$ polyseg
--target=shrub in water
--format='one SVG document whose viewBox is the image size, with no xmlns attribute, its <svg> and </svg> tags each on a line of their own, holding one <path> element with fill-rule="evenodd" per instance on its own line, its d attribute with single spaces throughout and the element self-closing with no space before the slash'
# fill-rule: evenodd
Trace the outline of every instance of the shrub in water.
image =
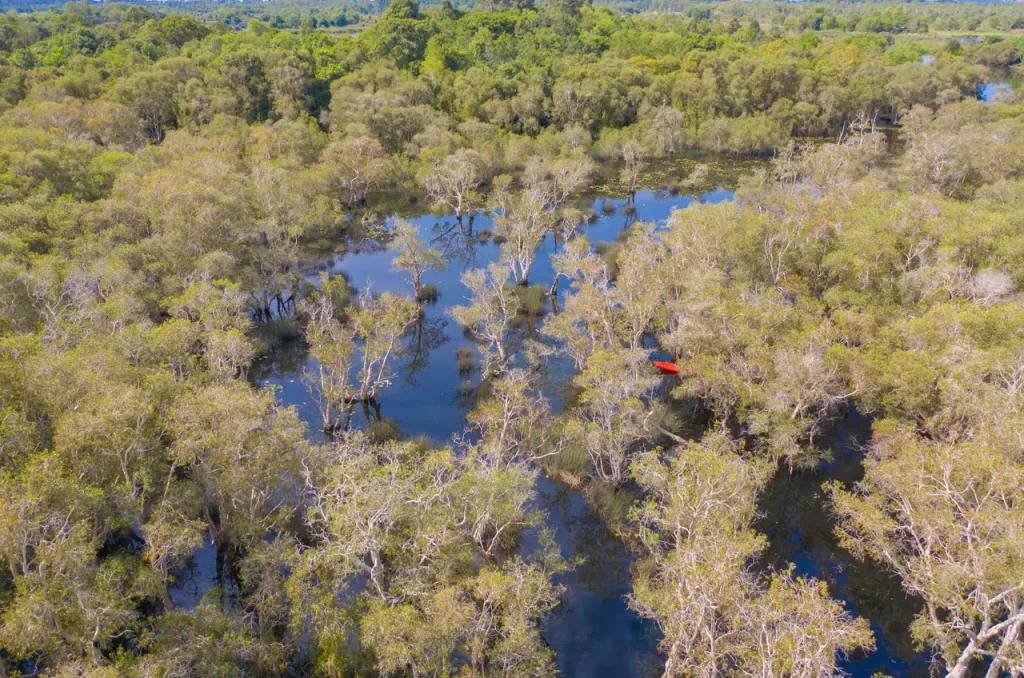
<svg viewBox="0 0 1024 678">
<path fill-rule="evenodd" d="M 595 245 L 595 250 L 603 259 L 608 269 L 609 277 L 613 280 L 618 277 L 618 257 L 622 247 L 621 241 L 612 243 L 606 242 L 602 242 Z"/>
<path fill-rule="evenodd" d="M 439 296 L 439 291 L 435 286 L 428 284 L 423 284 L 420 286 L 419 301 L 430 304 L 436 303 Z"/>
<path fill-rule="evenodd" d="M 519 311 L 522 315 L 534 318 L 543 316 L 547 309 L 547 288 L 542 285 L 532 285 L 527 287 L 517 286 L 515 290 L 520 302 L 520 307 Z"/>
<path fill-rule="evenodd" d="M 467 374 L 473 371 L 474 365 L 475 367 L 471 348 L 463 347 L 455 350 L 457 361 L 458 372 L 461 374 Z"/>
<path fill-rule="evenodd" d="M 590 467 L 589 457 L 583 448 L 575 446 L 569 446 L 557 454 L 543 458 L 540 462 L 548 474 L 560 477 L 569 484 L 575 486 L 581 484 Z"/>
<path fill-rule="evenodd" d="M 262 352 L 275 350 L 288 343 L 301 340 L 304 336 L 302 329 L 293 318 L 284 318 L 256 324 L 253 329 L 252 334 Z"/>
<path fill-rule="evenodd" d="M 397 422 L 391 419 L 386 418 L 382 418 L 370 423 L 367 429 L 368 436 L 373 443 L 378 444 L 390 441 L 399 440 L 402 436 L 400 428 Z"/>
<path fill-rule="evenodd" d="M 433 448 L 433 444 L 428 436 L 422 434 L 414 437 L 410 441 L 416 450 L 422 453 L 428 452 Z"/>
<path fill-rule="evenodd" d="M 613 203 L 609 201 L 605 201 L 602 205 L 602 210 L 606 215 L 610 215 L 614 213 L 616 208 Z"/>
</svg>

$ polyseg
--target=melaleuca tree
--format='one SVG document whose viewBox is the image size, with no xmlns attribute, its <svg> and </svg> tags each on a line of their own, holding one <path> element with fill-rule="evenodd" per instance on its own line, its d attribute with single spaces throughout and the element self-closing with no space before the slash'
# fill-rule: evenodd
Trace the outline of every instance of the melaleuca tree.
<svg viewBox="0 0 1024 678">
<path fill-rule="evenodd" d="M 966 676 L 974 664 L 987 664 L 990 678 L 1021 669 L 1019 644 L 1024 622 L 1023 580 L 1020 567 L 1022 543 L 1015 514 L 1020 503 L 1022 470 L 1018 457 L 983 441 L 960 443 L 927 441 L 905 431 L 879 439 L 873 447 L 865 478 L 853 491 L 833 486 L 833 497 L 840 522 L 837 529 L 844 546 L 857 555 L 875 559 L 899 575 L 906 591 L 921 597 L 925 606 L 912 627 L 916 640 L 933 648 L 945 660 L 948 676 Z"/>
<path fill-rule="evenodd" d="M 564 207 L 569 199 L 589 187 L 596 171 L 596 166 L 592 159 L 582 151 L 580 147 L 570 148 L 569 153 L 552 158 L 540 156 L 533 156 L 528 160 L 524 169 L 524 182 L 528 187 L 540 190 L 546 195 L 547 201 L 556 210 Z"/>
<path fill-rule="evenodd" d="M 120 521 L 99 489 L 77 480 L 63 468 L 58 454 L 41 454 L 27 460 L 21 473 L 6 472 L 0 479 L 0 519 L 5 528 L 0 539 L 0 557 L 12 578 L 12 599 L 5 605 L 0 629 L 4 648 L 15 657 L 41 657 L 52 663 L 81 660 L 95 667 L 104 663 L 103 653 L 112 649 L 117 639 L 127 635 L 138 617 L 137 605 L 145 592 L 136 586 L 141 568 L 140 560 L 129 556 L 101 559 L 98 554 L 103 542 Z"/>
<path fill-rule="evenodd" d="M 320 292 L 304 301 L 300 309 L 307 315 L 306 336 L 315 364 L 305 370 L 303 375 L 306 386 L 321 415 L 323 430 L 332 432 L 339 424 L 339 415 L 351 400 L 350 374 L 355 358 L 355 331 L 351 324 L 339 321 L 338 316 L 345 312 L 339 304 L 346 303 L 348 298 L 335 301 L 336 296 L 330 293 L 331 280 L 322 275 Z"/>
<path fill-rule="evenodd" d="M 715 434 L 700 442 L 686 444 L 664 454 L 654 450 L 639 458 L 632 468 L 633 477 L 650 495 L 632 510 L 647 559 L 635 584 L 629 604 L 641 614 L 655 620 L 665 635 L 661 645 L 667 656 L 664 676 L 778 674 L 821 676 L 837 675 L 837 660 L 856 649 L 873 647 L 874 639 L 865 621 L 851 617 L 829 594 L 823 582 L 794 578 L 788 573 L 774 575 L 766 585 L 757 575 L 752 563 L 766 546 L 765 538 L 750 529 L 756 514 L 756 495 L 770 476 L 771 467 L 763 462 L 745 459 L 723 434 Z"/>
<path fill-rule="evenodd" d="M 421 300 L 422 276 L 429 271 L 443 271 L 446 267 L 446 261 L 441 253 L 434 248 L 425 245 L 420 238 L 416 228 L 403 220 L 399 220 L 394 227 L 395 236 L 391 243 L 393 248 L 397 250 L 396 256 L 392 260 L 391 268 L 406 272 L 410 277 L 415 299 Z"/>
<path fill-rule="evenodd" d="M 403 338 L 420 311 L 413 301 L 391 293 L 365 294 L 350 308 L 351 290 L 342 278 L 321 276 L 321 289 L 304 302 L 301 308 L 307 317 L 306 337 L 316 364 L 305 370 L 304 378 L 308 389 L 319 409 L 325 431 L 333 431 L 341 425 L 339 416 L 357 403 L 375 403 L 382 389 L 390 384 L 393 377 L 393 363 L 401 351 Z"/>
<path fill-rule="evenodd" d="M 453 214 L 460 223 L 465 215 L 471 217 L 481 204 L 480 186 L 488 176 L 485 160 L 480 153 L 472 149 L 461 149 L 442 158 L 438 157 L 426 172 L 424 184 L 434 209 Z"/>
<path fill-rule="evenodd" d="M 379 295 L 363 295 L 352 315 L 352 322 L 356 336 L 360 341 L 360 363 L 356 371 L 354 394 L 361 401 L 375 400 L 383 387 L 390 385 L 393 376 L 391 365 L 401 346 L 401 340 L 420 311 L 414 302 L 401 296 L 386 292 Z"/>
<path fill-rule="evenodd" d="M 543 333 L 563 343 L 564 349 L 573 359 L 577 369 L 583 369 L 592 353 L 601 350 L 613 350 L 619 346 L 615 331 L 615 313 L 611 279 L 606 263 L 591 250 L 589 241 L 582 236 L 567 243 L 565 250 L 553 258 L 556 274 L 569 279 L 572 294 L 565 297 L 560 312 L 546 320 L 543 327 Z"/>
<path fill-rule="evenodd" d="M 469 305 L 452 307 L 450 312 L 456 321 L 473 333 L 474 337 L 478 340 L 487 370 L 506 371 L 513 354 L 512 339 L 513 325 L 519 310 L 521 302 L 509 285 L 507 269 L 499 264 L 493 264 L 488 268 L 468 271 L 462 275 L 462 282 L 470 291 Z"/>
<path fill-rule="evenodd" d="M 226 280 L 202 280 L 189 286 L 180 294 L 166 300 L 165 305 L 173 316 L 193 323 L 201 338 L 200 347 L 195 350 L 203 359 L 208 370 L 217 377 L 230 378 L 245 373 L 256 352 L 245 333 L 251 326 L 245 297 L 239 285 Z"/>
<path fill-rule="evenodd" d="M 548 198 L 543 190 L 536 188 L 528 188 L 520 192 L 515 192 L 506 184 L 496 192 L 492 209 L 496 212 L 495 224 L 497 231 L 505 240 L 501 245 L 501 260 L 508 266 L 514 283 L 518 285 L 527 285 L 529 273 L 536 258 L 538 248 L 546 236 L 551 233 L 556 223 L 556 214 L 549 208 Z"/>
<path fill-rule="evenodd" d="M 388 167 L 388 158 L 379 141 L 369 136 L 346 136 L 341 140 L 333 143 L 327 147 L 321 155 L 321 162 L 318 167 L 325 185 L 338 195 L 343 204 L 354 205 L 365 201 L 369 193 L 382 185 L 386 179 Z"/>
<path fill-rule="evenodd" d="M 641 445 L 653 439 L 655 410 L 644 401 L 658 383 L 657 375 L 646 363 L 646 357 L 640 351 L 614 351 L 597 351 L 589 357 L 586 368 L 574 379 L 574 385 L 580 390 L 576 405 L 566 413 L 562 434 L 567 438 L 566 444 L 583 449 L 590 458 L 592 467 L 597 477 L 615 487 L 626 482 L 631 459 Z"/>
<path fill-rule="evenodd" d="M 558 453 L 556 442 L 557 437 L 550 422 L 551 408 L 545 397 L 540 393 L 529 371 L 519 368 L 512 368 L 502 378 L 492 381 L 488 395 L 466 417 L 472 431 L 479 433 L 482 439 L 477 448 L 479 452 L 488 462 L 496 465 L 519 461 L 534 461 Z"/>
<path fill-rule="evenodd" d="M 173 440 L 171 449 L 175 465 L 187 472 L 200 488 L 204 497 L 199 518 L 205 521 L 211 539 L 220 547 L 243 547 L 262 538 L 266 531 L 283 529 L 294 511 L 294 501 L 289 501 L 305 450 L 304 429 L 294 410 L 277 406 L 272 393 L 254 389 L 244 382 L 214 384 L 182 393 L 169 410 L 168 433 Z"/>
<path fill-rule="evenodd" d="M 458 456 L 450 449 L 428 449 L 413 442 L 374 445 L 360 434 L 341 437 L 336 444 L 312 456 L 307 466 L 308 524 L 316 541 L 296 562 L 287 591 L 300 603 L 294 623 L 309 626 L 325 667 L 345 664 L 352 613 L 357 616 L 360 646 L 373 652 L 377 669 L 388 674 L 405 670 L 423 674 L 454 670 L 460 660 L 482 673 L 528 671 L 528 667 L 550 667 L 551 655 L 540 640 L 538 620 L 557 603 L 558 591 L 550 578 L 566 567 L 548 537 L 541 537 L 542 550 L 527 560 L 503 556 L 518 543 L 518 531 L 537 522 L 525 508 L 533 494 L 534 473 L 515 461 L 495 467 L 471 450 Z M 360 602 L 347 613 L 338 609 L 338 599 L 353 596 Z M 353 588 L 362 577 L 368 585 Z"/>
</svg>

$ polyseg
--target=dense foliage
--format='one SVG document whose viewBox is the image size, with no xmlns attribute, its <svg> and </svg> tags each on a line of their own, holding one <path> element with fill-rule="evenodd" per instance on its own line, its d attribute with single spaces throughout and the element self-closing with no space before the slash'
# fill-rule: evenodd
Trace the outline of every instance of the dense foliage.
<svg viewBox="0 0 1024 678">
<path fill-rule="evenodd" d="M 666 675 L 831 677 L 846 654 L 875 645 L 870 627 L 831 596 L 827 583 L 759 567 L 768 541 L 754 529 L 759 494 L 776 468 L 811 474 L 827 453 L 820 440 L 853 406 L 875 417 L 862 483 L 827 487 L 839 536 L 847 551 L 892 571 L 924 607 L 911 629 L 917 641 L 957 678 L 980 666 L 993 677 L 1024 672 L 1024 438 L 1024 306 L 1024 108 L 976 101 L 976 86 L 1022 59 L 1021 39 L 1003 36 L 967 45 L 923 30 L 1016 27 L 1018 13 L 970 9 L 708 6 L 677 14 L 631 16 L 566 0 L 461 11 L 446 3 L 428 13 L 409 0 L 396 0 L 358 36 L 331 37 L 319 19 L 205 21 L 135 5 L 69 5 L 58 11 L 0 18 L 0 674 L 69 676 L 402 675 L 545 676 L 556 671 L 539 622 L 560 603 L 558 575 L 577 564 L 559 552 L 534 501 L 539 473 L 635 502 L 607 515 L 636 553 L 631 607 L 661 630 Z M 491 213 L 502 260 L 463 276 L 468 298 L 450 314 L 474 338 L 480 381 L 464 433 L 445 444 L 404 437 L 372 411 L 392 387 L 394 365 L 432 292 L 422 276 L 446 267 L 445 257 L 402 220 L 384 220 L 412 198 L 470 230 L 476 213 Z M 703 186 L 714 167 L 677 162 L 684 151 L 773 157 L 739 185 L 740 202 L 677 211 L 664 227 L 634 223 L 612 247 L 594 248 L 575 198 L 599 181 L 629 195 L 656 175 L 678 186 Z M 306 385 L 321 417 L 314 430 L 246 376 L 253 360 L 291 338 L 309 345 Z M 312 269 L 311 261 L 367 236 L 394 250 L 393 267 L 409 276 L 410 294 L 374 293 Z M 216 550 L 221 582 L 195 605 L 177 605 L 171 592 L 184 567 L 204 545 Z M 574 364 L 570 398 L 558 412 L 537 389 L 538 366 L 555 354 Z M 551 289 L 528 286 L 541 241 L 558 241 Z M 648 361 L 652 345 L 675 358 L 684 372 L 669 390 Z M 369 426 L 351 425 L 359 408 Z"/>
</svg>

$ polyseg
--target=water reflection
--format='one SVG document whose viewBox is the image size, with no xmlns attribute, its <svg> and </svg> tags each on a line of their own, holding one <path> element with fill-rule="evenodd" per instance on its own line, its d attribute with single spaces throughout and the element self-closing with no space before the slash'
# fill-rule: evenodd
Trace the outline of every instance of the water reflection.
<svg viewBox="0 0 1024 678">
<path fill-rule="evenodd" d="M 791 475 L 782 467 L 759 500 L 763 516 L 755 528 L 768 537 L 770 546 L 765 559 L 765 565 L 778 569 L 792 562 L 798 575 L 818 578 L 828 583 L 831 595 L 844 603 L 848 610 L 869 620 L 875 634 L 877 649 L 873 653 L 851 657 L 841 667 L 852 676 L 868 678 L 878 672 L 897 677 L 928 675 L 928 656 L 915 650 L 907 628 L 920 608 L 920 602 L 904 595 L 899 579 L 882 572 L 872 563 L 855 560 L 838 547 L 822 484 L 835 479 L 850 487 L 862 478 L 864 446 L 871 437 L 871 420 L 853 409 L 839 427 L 821 442 L 831 450 L 833 459 L 816 472 Z"/>
<path fill-rule="evenodd" d="M 437 442 L 446 442 L 462 428 L 471 402 L 466 396 L 465 376 L 459 374 L 456 351 L 461 348 L 475 350 L 475 345 L 448 316 L 448 308 L 465 303 L 468 291 L 459 279 L 465 271 L 497 261 L 501 248 L 489 238 L 481 241 L 481 235 L 493 231 L 493 223 L 484 214 L 463 221 L 426 214 L 408 220 L 420 229 L 422 239 L 449 256 L 446 271 L 425 273 L 422 282 L 438 288 L 439 301 L 423 306 L 423 315 L 394 366 L 400 378 L 380 395 L 383 416 L 395 420 L 406 435 L 425 435 Z M 673 210 L 687 207 L 694 202 L 716 203 L 732 199 L 732 191 L 720 189 L 697 196 L 670 195 L 658 198 L 653 191 L 638 191 L 629 214 L 621 214 L 626 199 L 586 199 L 573 206 L 594 211 L 599 216 L 583 231 L 593 242 L 613 241 L 618 233 L 636 220 L 664 224 Z M 407 275 L 390 270 L 393 253 L 374 240 L 351 245 L 346 253 L 332 257 L 322 268 L 331 273 L 344 275 L 358 291 L 412 293 Z M 274 386 L 282 403 L 296 406 L 302 416 L 314 429 L 319 426 L 319 415 L 301 379 L 302 370 L 308 366 L 309 356 L 302 342 L 295 342 L 254 363 L 250 376 L 255 382 Z M 543 242 L 529 278 L 532 283 L 549 286 L 555 274 L 549 259 L 559 245 L 550 235 Z M 568 366 L 552 359 L 546 367 L 553 387 L 569 376 Z M 606 201 L 613 207 L 610 213 L 603 212 L 601 208 Z M 533 325 L 519 329 L 525 332 L 533 331 Z"/>
<path fill-rule="evenodd" d="M 557 577 L 566 590 L 562 606 L 544 622 L 543 632 L 563 675 L 638 678 L 660 674 L 663 660 L 657 656 L 658 631 L 652 623 L 643 621 L 628 609 L 625 596 L 631 591 L 630 552 L 578 493 L 542 477 L 538 484 L 537 508 L 543 511 L 565 558 L 580 557 L 578 568 Z M 469 220 L 440 219 L 428 214 L 408 220 L 420 229 L 422 239 L 447 255 L 447 270 L 424 274 L 423 282 L 439 289 L 438 302 L 426 305 L 397 360 L 398 381 L 381 393 L 380 415 L 395 421 L 406 436 L 429 436 L 435 443 L 445 443 L 462 430 L 473 399 L 457 363 L 456 350 L 476 346 L 447 315 L 448 308 L 465 302 L 468 291 L 459 280 L 464 271 L 497 261 L 500 247 L 489 237 L 494 224 L 483 214 Z M 598 217 L 582 231 L 594 242 L 614 241 L 620 231 L 639 220 L 664 225 L 672 212 L 695 203 L 716 203 L 733 199 L 733 192 L 721 188 L 695 197 L 640 191 L 627 209 L 625 199 L 586 199 L 573 206 L 585 212 L 591 209 Z M 255 382 L 274 386 L 282 403 L 296 406 L 313 431 L 319 426 L 320 418 L 300 378 L 310 359 L 304 345 L 295 341 L 256 363 L 250 373 Z M 410 293 L 408 277 L 390 270 L 393 253 L 375 243 L 358 244 L 327 262 L 326 271 L 344 275 L 356 289 Z M 570 359 L 548 359 L 541 370 L 546 396 L 557 410 L 562 400 L 562 388 L 574 372 Z M 549 259 L 560 246 L 551 235 L 544 240 L 530 276 L 531 283 L 549 286 L 555 274 Z M 518 332 L 536 338 L 536 323 L 525 323 Z M 366 424 L 357 410 L 353 422 L 357 427 Z M 531 549 L 529 534 L 523 549 Z"/>
<path fill-rule="evenodd" d="M 660 674 L 664 660 L 655 653 L 659 637 L 656 627 L 631 613 L 625 599 L 631 588 L 629 551 L 575 490 L 541 477 L 536 506 L 545 513 L 564 557 L 581 559 L 575 570 L 557 576 L 566 591 L 562 605 L 543 622 L 543 636 L 555 652 L 559 670 L 566 676 L 646 677 Z M 842 668 L 860 678 L 881 670 L 897 678 L 920 674 L 927 665 L 911 646 L 905 629 L 917 606 L 903 596 L 898 580 L 882 575 L 871 564 L 857 563 L 838 550 L 824 505 L 821 484 L 830 477 L 853 483 L 861 471 L 858 444 L 870 434 L 870 422 L 855 412 L 834 438 L 834 461 L 817 474 L 790 476 L 782 471 L 761 500 L 765 517 L 757 527 L 770 538 L 769 564 L 795 563 L 798 573 L 826 579 L 834 595 L 873 623 L 879 649 L 869 656 L 851 658 Z M 423 315 L 411 331 L 395 368 L 400 378 L 382 392 L 377 415 L 393 420 L 406 436 L 424 436 L 444 444 L 463 429 L 473 398 L 471 379 L 479 379 L 479 373 L 460 373 L 456 351 L 476 348 L 446 312 L 469 294 L 459 279 L 464 271 L 496 261 L 500 250 L 491 238 L 493 223 L 483 215 L 461 221 L 426 214 L 409 220 L 420 229 L 421 237 L 449 257 L 446 271 L 425 273 L 423 282 L 439 289 L 439 300 L 423 307 Z M 625 199 L 591 198 L 572 205 L 595 217 L 582 231 L 594 242 L 613 242 L 620 231 L 639 220 L 664 225 L 673 211 L 697 203 L 716 203 L 733 199 L 733 192 L 721 188 L 695 197 L 640 191 L 628 205 Z M 300 378 L 310 359 L 302 342 L 293 342 L 256 363 L 249 376 L 256 382 L 274 387 L 281 402 L 296 406 L 314 433 L 321 419 Z M 407 277 L 390 269 L 392 253 L 376 242 L 360 243 L 324 263 L 328 272 L 345 275 L 356 289 L 412 293 Z M 557 410 L 574 367 L 568 359 L 550 359 L 542 367 L 545 394 Z M 550 285 L 554 274 L 550 259 L 560 245 L 553 237 L 545 238 L 530 276 L 531 283 Z M 535 323 L 526 323 L 518 329 L 528 337 L 537 331 Z M 523 548 L 529 550 L 536 535 L 526 534 Z M 355 426 L 365 425 L 356 412 Z"/>
<path fill-rule="evenodd" d="M 559 671 L 566 676 L 612 676 L 643 677 L 660 675 L 664 660 L 655 652 L 661 636 L 653 623 L 639 618 L 629 610 L 625 598 L 631 589 L 630 565 L 631 554 L 622 541 L 609 530 L 602 519 L 590 508 L 582 496 L 561 484 L 542 478 L 538 483 L 539 507 L 548 513 L 548 526 L 555 530 L 555 536 L 563 555 L 580 558 L 575 570 L 558 576 L 556 581 L 567 588 L 561 605 L 542 622 L 543 636 L 555 653 Z"/>
<path fill-rule="evenodd" d="M 224 591 L 226 601 L 237 593 L 236 580 L 230 575 L 224 554 L 218 551 L 211 539 L 207 536 L 203 544 L 184 565 L 172 570 L 173 583 L 168 592 L 171 601 L 175 607 L 183 609 L 194 609 L 211 590 L 218 586 Z"/>
<path fill-rule="evenodd" d="M 421 385 L 416 379 L 417 374 L 425 370 L 429 364 L 429 359 L 433 352 L 451 341 L 446 331 L 450 321 L 445 318 L 427 318 L 425 314 L 420 316 L 412 326 L 409 339 L 404 346 L 399 358 L 406 361 L 403 387 L 417 387 Z"/>
<path fill-rule="evenodd" d="M 1010 103 L 1013 99 L 1014 89 L 1010 82 L 986 83 L 978 86 L 978 98 L 987 104 L 997 103 Z"/>
</svg>

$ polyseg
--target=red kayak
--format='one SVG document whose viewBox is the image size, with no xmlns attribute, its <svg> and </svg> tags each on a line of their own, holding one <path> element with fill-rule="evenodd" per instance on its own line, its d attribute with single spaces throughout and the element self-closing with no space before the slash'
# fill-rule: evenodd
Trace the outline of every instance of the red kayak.
<svg viewBox="0 0 1024 678">
<path fill-rule="evenodd" d="M 675 363 L 655 360 L 652 364 L 656 367 L 663 373 L 669 375 L 678 375 L 680 370 L 678 366 Z"/>
</svg>

